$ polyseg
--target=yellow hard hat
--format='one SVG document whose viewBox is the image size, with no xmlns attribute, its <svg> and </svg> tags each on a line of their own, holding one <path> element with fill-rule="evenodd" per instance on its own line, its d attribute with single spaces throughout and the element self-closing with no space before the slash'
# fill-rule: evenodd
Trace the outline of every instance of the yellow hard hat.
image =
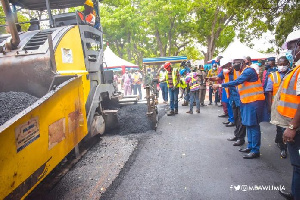
<svg viewBox="0 0 300 200">
<path fill-rule="evenodd" d="M 86 0 L 84 4 L 88 6 L 93 8 L 93 4 L 92 0 Z"/>
</svg>

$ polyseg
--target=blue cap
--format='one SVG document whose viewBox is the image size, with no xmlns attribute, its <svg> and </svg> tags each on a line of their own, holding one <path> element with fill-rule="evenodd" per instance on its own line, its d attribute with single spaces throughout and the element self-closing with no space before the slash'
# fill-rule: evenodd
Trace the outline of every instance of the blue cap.
<svg viewBox="0 0 300 200">
<path fill-rule="evenodd" d="M 266 61 L 275 61 L 275 57 L 270 57 L 266 59 L 268 60 Z"/>
</svg>

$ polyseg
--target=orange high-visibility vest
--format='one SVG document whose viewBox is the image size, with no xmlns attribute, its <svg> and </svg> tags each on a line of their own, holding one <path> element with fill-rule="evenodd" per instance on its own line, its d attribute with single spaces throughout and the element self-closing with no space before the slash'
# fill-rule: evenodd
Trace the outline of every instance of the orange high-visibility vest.
<svg viewBox="0 0 300 200">
<path fill-rule="evenodd" d="M 280 114 L 286 117 L 293 118 L 294 118 L 297 109 L 300 102 L 300 96 L 296 96 L 296 91 L 297 77 L 299 76 L 300 70 L 300 65 L 299 65 L 290 73 L 285 77 L 282 83 L 283 84 L 282 89 L 280 96 L 280 98 L 277 109 Z"/>
<path fill-rule="evenodd" d="M 225 80 L 224 78 L 224 83 L 228 83 L 230 81 L 229 78 L 229 73 L 225 74 L 224 73 Z M 239 71 L 234 70 L 234 80 L 235 80 L 239 77 L 240 73 Z M 225 88 L 227 99 L 228 99 L 230 95 L 229 92 L 229 88 L 227 88 L 229 87 Z"/>
<path fill-rule="evenodd" d="M 276 72 L 272 72 L 269 76 L 270 80 L 271 79 L 273 83 L 273 97 L 275 96 L 279 88 L 281 81 L 281 77 L 279 72 L 277 70 Z"/>
<path fill-rule="evenodd" d="M 84 14 L 82 12 L 78 12 L 78 14 L 82 21 L 87 21 L 85 22 L 91 23 L 95 17 L 92 13 L 89 14 L 85 16 L 85 20 L 84 18 Z"/>
<path fill-rule="evenodd" d="M 265 100 L 264 92 L 263 89 L 262 84 L 256 73 L 255 71 L 258 80 L 254 82 L 250 82 L 246 81 L 242 84 L 238 86 L 240 97 L 242 103 L 249 103 L 254 102 L 260 100 Z M 242 75 L 245 69 L 249 68 L 253 70 L 256 70 L 247 66 L 242 72 Z"/>
</svg>

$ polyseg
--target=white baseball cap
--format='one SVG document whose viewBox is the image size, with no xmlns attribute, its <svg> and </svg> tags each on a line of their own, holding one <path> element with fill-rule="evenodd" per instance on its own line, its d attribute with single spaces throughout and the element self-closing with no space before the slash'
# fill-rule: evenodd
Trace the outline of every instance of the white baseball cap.
<svg viewBox="0 0 300 200">
<path fill-rule="evenodd" d="M 300 29 L 295 31 L 294 31 L 290 33 L 287 37 L 286 41 L 285 42 L 282 46 L 283 49 L 287 49 L 287 44 L 292 41 L 299 39 L 300 39 Z"/>
</svg>

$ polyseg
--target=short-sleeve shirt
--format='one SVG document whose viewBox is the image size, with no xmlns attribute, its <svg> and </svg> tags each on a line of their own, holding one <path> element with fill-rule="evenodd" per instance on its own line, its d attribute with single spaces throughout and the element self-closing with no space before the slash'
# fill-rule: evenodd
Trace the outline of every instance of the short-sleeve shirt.
<svg viewBox="0 0 300 200">
<path fill-rule="evenodd" d="M 271 78 L 269 78 L 268 80 L 267 78 L 266 89 L 265 87 L 265 92 L 272 92 L 273 90 L 273 84 L 274 84 Z M 285 74 L 286 73 L 281 73 L 279 72 L 281 79 L 282 80 Z"/>
</svg>

